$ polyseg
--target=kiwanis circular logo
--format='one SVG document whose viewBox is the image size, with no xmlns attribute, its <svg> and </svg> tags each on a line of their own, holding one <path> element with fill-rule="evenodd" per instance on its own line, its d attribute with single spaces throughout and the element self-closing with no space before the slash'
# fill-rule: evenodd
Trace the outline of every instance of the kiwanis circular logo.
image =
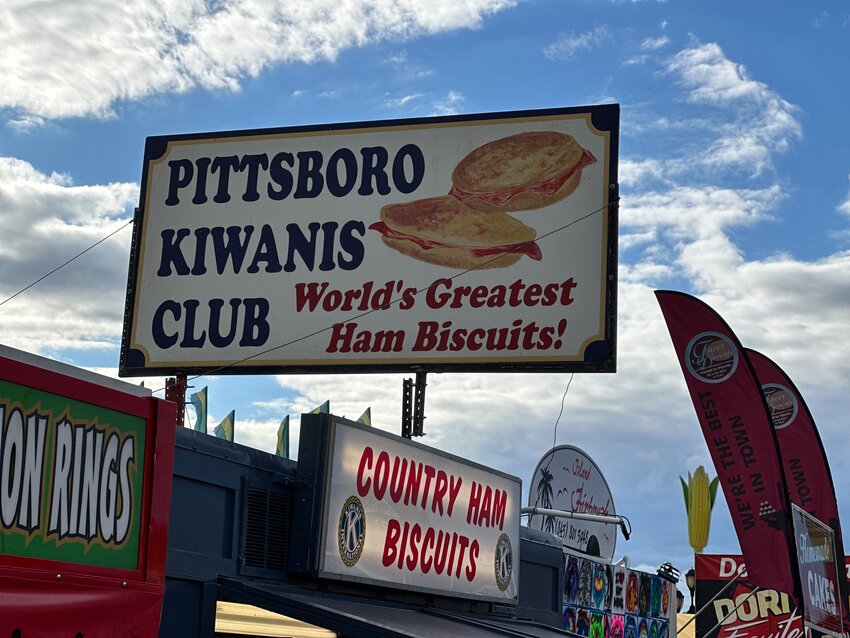
<svg viewBox="0 0 850 638">
<path fill-rule="evenodd" d="M 795 395 L 787 388 L 779 384 L 770 383 L 762 385 L 762 391 L 767 404 L 773 426 L 777 430 L 782 429 L 790 425 L 795 420 L 798 410 L 798 404 Z"/>
<path fill-rule="evenodd" d="M 495 558 L 495 575 L 497 586 L 501 591 L 505 591 L 510 584 L 511 580 L 513 562 L 512 549 L 511 543 L 508 535 L 503 533 L 499 538 L 496 545 Z"/>
<path fill-rule="evenodd" d="M 345 501 L 340 514 L 337 537 L 339 553 L 345 565 L 351 567 L 357 563 L 362 553 L 365 541 L 366 525 L 365 513 L 361 501 L 355 496 L 351 496 Z"/>
<path fill-rule="evenodd" d="M 736 370 L 739 358 L 737 349 L 731 340 L 726 336 L 713 332 L 705 332 L 697 335 L 690 341 L 685 351 L 685 360 L 687 369 L 695 378 L 708 383 L 720 383 L 729 378 Z"/>
</svg>

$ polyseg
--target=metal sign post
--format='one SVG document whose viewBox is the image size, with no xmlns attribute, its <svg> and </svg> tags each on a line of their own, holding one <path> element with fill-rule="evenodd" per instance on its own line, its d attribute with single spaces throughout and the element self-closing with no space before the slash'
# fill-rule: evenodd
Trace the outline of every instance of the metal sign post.
<svg viewBox="0 0 850 638">
<path fill-rule="evenodd" d="M 415 384 L 413 379 L 403 379 L 402 413 L 402 436 L 409 439 L 415 436 L 424 436 L 424 419 L 425 389 L 427 385 L 426 379 L 427 371 L 416 371 Z"/>
<path fill-rule="evenodd" d="M 187 378 L 185 374 L 179 374 L 175 377 L 166 379 L 165 399 L 173 402 L 177 404 L 178 408 L 175 421 L 177 426 L 182 427 L 185 425 L 185 397 L 187 386 Z"/>
</svg>

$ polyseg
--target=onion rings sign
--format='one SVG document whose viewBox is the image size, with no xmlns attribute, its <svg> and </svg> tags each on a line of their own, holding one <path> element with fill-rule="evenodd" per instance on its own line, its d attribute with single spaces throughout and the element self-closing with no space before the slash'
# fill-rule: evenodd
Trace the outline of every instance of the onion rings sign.
<svg viewBox="0 0 850 638">
<path fill-rule="evenodd" d="M 0 635 L 51 636 L 84 635 L 88 638 L 158 635 L 165 587 L 175 430 L 176 404 L 153 398 L 149 390 L 0 345 L 0 616 Z"/>
<path fill-rule="evenodd" d="M 121 358 L 122 376 L 187 372 L 316 372 L 364 370 L 403 371 L 424 366 L 433 371 L 540 370 L 614 371 L 615 363 L 616 220 L 618 104 L 583 108 L 148 138 L 130 265 Z"/>
</svg>

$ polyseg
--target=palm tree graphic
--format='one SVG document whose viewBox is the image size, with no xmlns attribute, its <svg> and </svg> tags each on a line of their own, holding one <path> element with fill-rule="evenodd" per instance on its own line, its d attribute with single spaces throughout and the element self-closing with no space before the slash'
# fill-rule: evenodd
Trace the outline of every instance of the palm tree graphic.
<svg viewBox="0 0 850 638">
<path fill-rule="evenodd" d="M 537 485 L 537 501 L 543 509 L 552 509 L 553 491 L 552 487 L 553 475 L 546 466 L 541 469 L 541 476 Z M 545 515 L 543 530 L 549 533 L 554 533 L 555 525 L 554 517 L 550 515 Z"/>
</svg>

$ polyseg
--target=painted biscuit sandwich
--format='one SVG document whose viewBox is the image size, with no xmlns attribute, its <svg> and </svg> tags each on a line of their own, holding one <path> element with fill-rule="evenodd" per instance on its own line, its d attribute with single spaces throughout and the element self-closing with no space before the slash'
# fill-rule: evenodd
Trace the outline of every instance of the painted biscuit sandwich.
<svg viewBox="0 0 850 638">
<path fill-rule="evenodd" d="M 470 153 L 458 163 L 452 174 L 451 194 L 469 207 L 479 211 L 509 212 L 542 208 L 562 200 L 575 191 L 578 186 L 583 168 L 597 161 L 592 154 L 580 146 L 572 136 L 554 131 L 533 131 L 513 135 L 484 144 Z"/>
<path fill-rule="evenodd" d="M 505 213 L 485 213 L 468 208 L 453 196 L 441 196 L 385 206 L 380 210 L 381 221 L 371 224 L 370 228 L 380 233 L 385 244 L 403 254 L 424 262 L 458 269 L 481 268 L 500 268 L 514 265 L 524 254 L 535 260 L 541 260 L 541 252 L 535 241 L 536 231 Z"/>
</svg>

